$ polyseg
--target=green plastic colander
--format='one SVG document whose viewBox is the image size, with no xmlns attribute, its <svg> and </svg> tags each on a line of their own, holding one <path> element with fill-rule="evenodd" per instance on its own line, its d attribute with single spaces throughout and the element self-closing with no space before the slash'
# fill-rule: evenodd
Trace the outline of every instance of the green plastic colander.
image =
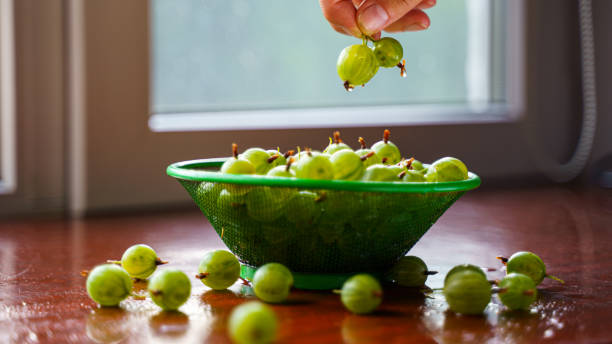
<svg viewBox="0 0 612 344">
<path fill-rule="evenodd" d="M 480 186 L 480 178 L 471 172 L 465 181 L 433 183 L 371 182 L 332 180 L 317 180 L 270 177 L 258 175 L 234 175 L 217 173 L 226 158 L 186 161 L 173 164 L 167 168 L 167 174 L 177 179 L 189 193 L 223 241 L 242 263 L 242 278 L 251 279 L 257 267 L 269 262 L 280 262 L 294 273 L 295 287 L 303 289 L 338 289 L 346 279 L 355 273 L 368 272 L 377 275 L 385 271 L 409 251 L 451 204 L 465 192 Z"/>
</svg>

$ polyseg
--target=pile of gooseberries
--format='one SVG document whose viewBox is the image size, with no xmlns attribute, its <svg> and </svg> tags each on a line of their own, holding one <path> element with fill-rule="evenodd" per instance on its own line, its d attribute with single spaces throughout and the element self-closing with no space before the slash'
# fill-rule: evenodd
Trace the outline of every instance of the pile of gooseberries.
<svg viewBox="0 0 612 344">
<path fill-rule="evenodd" d="M 348 91 L 352 91 L 354 87 L 360 85 L 364 86 L 378 71 L 379 67 L 390 68 L 396 67 L 400 68 L 400 75 L 406 78 L 405 60 L 402 60 L 403 56 L 403 49 L 401 43 L 392 37 L 386 37 L 376 40 L 364 35 L 362 43 L 349 46 L 343 49 L 340 54 L 337 61 L 337 71 L 339 76 L 343 83 L 344 88 Z M 372 49 L 367 45 L 370 40 L 374 43 Z"/>
</svg>

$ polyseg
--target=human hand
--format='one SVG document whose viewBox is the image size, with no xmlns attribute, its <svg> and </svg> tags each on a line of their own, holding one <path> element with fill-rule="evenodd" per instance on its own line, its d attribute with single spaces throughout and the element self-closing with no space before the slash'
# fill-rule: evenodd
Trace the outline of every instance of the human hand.
<svg viewBox="0 0 612 344">
<path fill-rule="evenodd" d="M 436 4 L 436 0 L 319 0 L 324 15 L 331 25 L 337 32 L 361 38 L 363 34 L 378 39 L 382 30 L 390 32 L 417 31 L 427 29 L 430 24 L 430 19 L 423 9 L 431 8 Z"/>
</svg>

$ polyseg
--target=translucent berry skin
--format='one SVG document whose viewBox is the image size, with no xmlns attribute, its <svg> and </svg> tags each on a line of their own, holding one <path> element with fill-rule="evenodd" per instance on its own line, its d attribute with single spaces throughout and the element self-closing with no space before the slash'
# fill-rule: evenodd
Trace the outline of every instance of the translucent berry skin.
<svg viewBox="0 0 612 344">
<path fill-rule="evenodd" d="M 273 166 L 268 160 L 271 156 L 267 151 L 261 148 L 249 148 L 241 154 L 238 157 L 249 161 L 254 166 L 255 170 L 255 174 L 263 175 L 267 173 Z"/>
<path fill-rule="evenodd" d="M 169 269 L 165 269 L 156 272 L 149 281 L 148 288 L 149 293 L 153 301 L 164 310 L 169 311 L 177 310 L 182 305 L 186 302 L 190 295 L 191 291 L 191 284 L 189 279 L 186 274 L 179 270 Z"/>
<path fill-rule="evenodd" d="M 256 187 L 246 195 L 246 202 L 247 212 L 250 217 L 261 222 L 271 222 L 283 215 L 282 209 L 286 202 L 293 192 L 293 190 L 265 187 Z"/>
<path fill-rule="evenodd" d="M 411 170 L 418 171 L 422 171 L 426 170 L 426 169 L 423 164 L 419 161 L 417 160 L 413 160 L 413 161 L 411 164 Z"/>
<path fill-rule="evenodd" d="M 424 285 L 428 276 L 428 270 L 424 261 L 418 257 L 414 256 L 405 256 L 400 259 L 386 275 L 389 280 L 394 281 L 400 286 L 409 287 L 419 287 Z"/>
<path fill-rule="evenodd" d="M 466 270 L 454 274 L 447 282 L 444 287 L 444 295 L 449 306 L 452 311 L 457 313 L 469 315 L 476 315 L 481 314 L 487 306 L 491 299 L 491 286 L 487 279 L 477 272 Z"/>
<path fill-rule="evenodd" d="M 285 208 L 287 220 L 293 223 L 308 225 L 312 224 L 321 216 L 321 206 L 319 201 L 318 203 L 319 195 L 309 191 L 300 191 L 293 196 L 287 203 Z"/>
<path fill-rule="evenodd" d="M 121 265 L 132 278 L 145 279 L 149 277 L 156 270 L 157 266 L 158 258 L 156 253 L 150 246 L 142 244 L 132 246 L 125 251 L 121 259 Z"/>
<path fill-rule="evenodd" d="M 361 180 L 366 181 L 400 181 L 397 174 L 386 166 L 381 164 L 376 164 L 368 167 L 365 171 L 361 179 Z"/>
<path fill-rule="evenodd" d="M 242 304 L 233 309 L 229 318 L 228 327 L 229 335 L 233 342 L 239 344 L 260 344 L 271 343 L 275 341 L 277 332 L 278 324 L 277 318 L 273 310 L 260 302 L 255 301 L 251 301 Z"/>
<path fill-rule="evenodd" d="M 364 171 L 364 166 L 361 160 L 360 156 L 351 150 L 341 150 L 334 153 L 329 160 L 332 164 L 333 167 L 334 179 L 347 180 L 358 180 L 363 175 Z"/>
<path fill-rule="evenodd" d="M 455 181 L 459 181 L 468 179 L 468 170 L 466 166 L 463 162 L 458 159 L 450 157 L 445 157 L 438 160 L 431 164 L 429 168 L 430 171 L 434 171 L 437 175 L 437 182 Z"/>
<path fill-rule="evenodd" d="M 253 289 L 256 296 L 261 300 L 270 303 L 280 303 L 287 299 L 289 293 L 294 281 L 292 273 L 284 265 L 277 263 L 268 263 L 258 268 L 253 278 Z"/>
<path fill-rule="evenodd" d="M 369 154 L 369 153 L 373 152 L 374 154 L 364 160 L 363 161 L 364 168 L 366 168 L 372 165 L 377 164 L 382 164 L 382 160 L 381 159 L 374 151 L 370 149 L 364 148 L 365 149 L 360 149 L 354 152 L 359 156 L 362 157 Z"/>
<path fill-rule="evenodd" d="M 241 158 L 231 158 L 225 161 L 220 170 L 220 172 L 230 174 L 255 174 L 256 171 L 254 165 L 249 161 L 245 159 Z"/>
<path fill-rule="evenodd" d="M 377 73 L 379 66 L 377 59 L 372 50 L 368 46 L 361 44 L 349 46 L 343 49 L 340 54 L 337 61 L 337 71 L 340 78 L 343 82 L 347 82 L 351 86 L 358 86 L 366 83 Z"/>
<path fill-rule="evenodd" d="M 122 268 L 114 264 L 103 264 L 96 267 L 89 272 L 86 283 L 86 288 L 91 299 L 102 306 L 117 306 L 119 303 L 130 295 L 132 288 L 132 281 L 126 271 Z"/>
<path fill-rule="evenodd" d="M 412 170 L 408 170 L 402 179 L 405 182 L 419 182 L 417 183 L 423 182 L 427 182 L 427 180 L 423 174 L 418 171 Z"/>
<path fill-rule="evenodd" d="M 312 154 L 311 156 L 307 155 L 301 156 L 298 161 L 296 165 L 295 173 L 297 178 L 316 179 L 333 179 L 334 175 L 333 168 L 332 164 L 327 156 L 319 154 Z"/>
<path fill-rule="evenodd" d="M 379 282 L 373 277 L 367 274 L 358 274 L 348 279 L 343 285 L 341 292 L 341 301 L 348 310 L 356 314 L 365 314 L 370 313 L 376 309 L 382 301 L 382 288 Z"/>
<path fill-rule="evenodd" d="M 327 146 L 323 152 L 332 155 L 337 152 L 343 150 L 348 150 L 352 151 L 351 147 L 346 144 L 342 142 L 338 142 L 340 143 L 331 143 Z"/>
<path fill-rule="evenodd" d="M 275 167 L 284 165 L 288 162 L 287 161 L 284 155 L 277 150 L 267 150 L 266 152 L 271 156 L 277 154 L 278 156 L 278 158 L 271 162 L 270 165 L 270 169 L 274 168 Z"/>
<path fill-rule="evenodd" d="M 237 258 L 230 252 L 223 250 L 217 250 L 215 251 L 207 252 L 200 263 L 198 270 L 199 274 L 206 274 L 206 276 L 200 278 L 203 284 L 215 290 L 224 290 L 234 284 L 240 275 L 240 264 Z"/>
<path fill-rule="evenodd" d="M 396 145 L 389 141 L 385 142 L 381 140 L 372 145 L 371 149 L 383 160 L 386 158 L 384 165 L 393 165 L 398 163 L 401 159 L 401 154 L 399 149 Z"/>
<path fill-rule="evenodd" d="M 506 265 L 507 273 L 509 274 L 514 272 L 523 274 L 528 276 L 535 282 L 536 286 L 539 285 L 546 276 L 546 267 L 540 257 L 530 252 L 521 251 L 514 254 L 510 257 Z"/>
<path fill-rule="evenodd" d="M 444 285 L 446 285 L 450 278 L 456 273 L 468 270 L 479 274 L 486 279 L 487 277 L 485 273 L 480 267 L 470 264 L 462 264 L 454 266 L 446 275 L 444 281 Z"/>
<path fill-rule="evenodd" d="M 266 175 L 269 176 L 274 177 L 278 177 L 295 178 L 295 175 L 291 169 L 287 170 L 286 166 L 282 165 L 275 167 L 268 171 Z"/>
<path fill-rule="evenodd" d="M 498 285 L 501 291 L 498 294 L 499 298 L 505 306 L 512 310 L 527 310 L 532 303 L 537 299 L 537 290 L 534 281 L 529 277 L 523 274 L 517 273 L 510 273 L 502 279 Z"/>
<path fill-rule="evenodd" d="M 373 43 L 374 47 L 373 51 L 378 61 L 380 66 L 388 68 L 392 67 L 396 67 L 401 61 L 403 56 L 403 48 L 400 42 L 395 39 L 391 37 L 385 37 Z"/>
</svg>

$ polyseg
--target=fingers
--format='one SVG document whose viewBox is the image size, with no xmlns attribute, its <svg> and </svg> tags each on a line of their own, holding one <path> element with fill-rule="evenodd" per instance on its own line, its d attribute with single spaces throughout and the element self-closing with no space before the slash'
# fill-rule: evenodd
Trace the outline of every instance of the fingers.
<svg viewBox="0 0 612 344">
<path fill-rule="evenodd" d="M 409 14 L 413 10 L 420 7 L 427 8 L 435 5 L 435 1 L 427 0 L 365 0 L 359 7 L 356 14 L 357 24 L 363 33 L 367 35 L 372 35 L 382 30 Z M 429 24 L 429 20 L 427 17 L 427 27 Z M 398 24 L 399 27 L 404 24 Z M 418 14 L 417 17 L 422 15 Z"/>
<path fill-rule="evenodd" d="M 432 7 L 436 5 L 437 1 L 435 0 L 423 0 L 420 4 L 415 7 L 418 9 L 427 9 Z"/>
<path fill-rule="evenodd" d="M 427 29 L 430 25 L 430 20 L 427 14 L 420 10 L 412 10 L 398 20 L 387 26 L 384 30 L 388 32 L 392 32 L 417 31 Z"/>
<path fill-rule="evenodd" d="M 360 31 L 356 21 L 356 9 L 351 0 L 319 0 L 325 18 L 327 19 L 334 30 L 341 33 L 357 37 L 361 37 L 361 31 Z"/>
</svg>

